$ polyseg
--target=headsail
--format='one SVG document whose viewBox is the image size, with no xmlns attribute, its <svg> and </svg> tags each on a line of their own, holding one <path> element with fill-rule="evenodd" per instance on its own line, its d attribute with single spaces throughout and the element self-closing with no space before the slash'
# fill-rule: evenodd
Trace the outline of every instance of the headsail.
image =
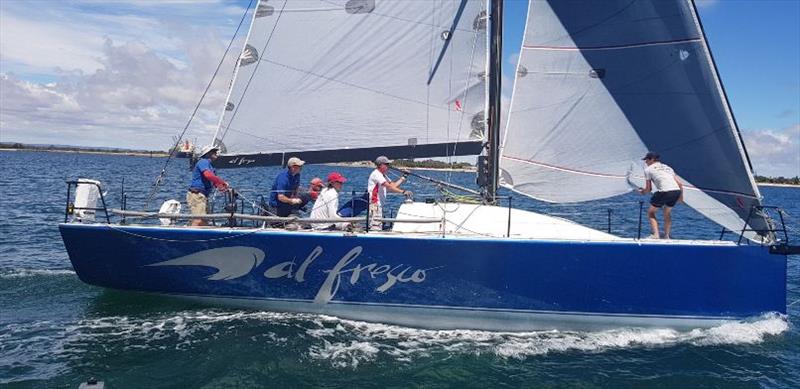
<svg viewBox="0 0 800 389">
<path fill-rule="evenodd" d="M 641 157 L 649 150 L 655 151 L 691 186 L 685 197 L 686 203 L 716 222 L 733 231 L 740 231 L 749 216 L 752 229 L 767 230 L 769 221 L 759 214 L 750 215 L 753 206 L 760 205 L 760 195 L 752 175 L 745 152 L 692 3 L 681 0 L 667 1 L 659 0 L 555 1 L 531 0 L 501 160 L 502 173 L 506 185 L 521 193 L 549 202 L 576 202 L 613 196 L 631 191 L 631 166 L 641 166 Z"/>
<path fill-rule="evenodd" d="M 290 1 L 260 1 L 215 140 L 226 147 L 220 167 L 280 164 L 292 153 L 312 162 L 348 161 L 370 159 L 381 153 L 396 158 L 480 154 L 486 106 L 485 93 L 487 29 L 485 0 L 399 1 L 395 0 L 294 0 Z"/>
</svg>

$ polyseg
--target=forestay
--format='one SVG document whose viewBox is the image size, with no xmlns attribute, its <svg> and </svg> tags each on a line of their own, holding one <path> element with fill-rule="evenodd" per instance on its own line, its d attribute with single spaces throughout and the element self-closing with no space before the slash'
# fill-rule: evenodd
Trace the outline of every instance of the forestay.
<svg viewBox="0 0 800 389">
<path fill-rule="evenodd" d="M 689 2 L 656 0 L 554 1 L 532 0 L 529 7 L 527 25 L 520 56 L 501 160 L 502 178 L 507 186 L 526 195 L 549 202 L 577 202 L 615 196 L 632 190 L 641 179 L 642 156 L 649 150 L 658 152 L 687 184 L 686 203 L 716 222 L 733 231 L 740 231 L 753 206 L 760 205 L 760 195 L 753 179 L 747 157 L 715 68 L 693 5 Z M 764 231 L 769 223 L 760 215 L 753 215 L 750 226 Z"/>
<path fill-rule="evenodd" d="M 311 162 L 370 160 L 381 153 L 393 158 L 478 154 L 481 149 L 486 106 L 485 93 L 487 31 L 486 2 L 478 0 L 395 1 L 385 0 L 293 0 L 259 2 L 215 141 L 224 147 L 220 167 L 274 165 L 283 164 L 289 156 L 296 155 Z"/>
</svg>

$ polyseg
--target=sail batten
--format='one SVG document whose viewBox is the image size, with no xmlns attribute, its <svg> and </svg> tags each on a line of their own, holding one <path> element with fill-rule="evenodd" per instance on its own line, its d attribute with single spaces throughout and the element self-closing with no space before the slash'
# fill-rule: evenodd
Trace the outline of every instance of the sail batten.
<svg viewBox="0 0 800 389">
<path fill-rule="evenodd" d="M 663 161 L 674 168 L 690 190 L 703 195 L 685 195 L 687 203 L 712 220 L 732 230 L 741 230 L 748 217 L 752 230 L 769 230 L 769 222 L 760 214 L 751 214 L 752 208 L 760 206 L 760 194 L 753 180 L 744 149 L 692 4 L 682 0 L 663 1 L 649 0 L 636 1 L 610 0 L 600 2 L 531 0 L 505 136 L 501 166 L 504 184 L 516 191 L 544 201 L 557 202 L 588 201 L 627 193 L 638 186 L 630 176 L 642 173 L 642 156 L 649 150 L 661 154 Z"/>
</svg>

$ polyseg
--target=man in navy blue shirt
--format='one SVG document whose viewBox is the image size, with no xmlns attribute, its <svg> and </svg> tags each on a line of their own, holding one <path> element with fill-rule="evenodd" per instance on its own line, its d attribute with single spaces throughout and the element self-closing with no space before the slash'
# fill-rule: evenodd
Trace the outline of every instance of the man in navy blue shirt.
<svg viewBox="0 0 800 389">
<path fill-rule="evenodd" d="M 294 211 L 299 210 L 303 205 L 303 201 L 299 196 L 298 190 L 300 179 L 300 173 L 305 162 L 296 157 L 291 157 L 287 163 L 287 169 L 277 175 L 272 186 L 269 199 L 269 203 L 276 211 L 276 215 L 282 217 L 287 217 Z"/>
<path fill-rule="evenodd" d="M 212 162 L 218 158 L 218 148 L 209 144 L 201 150 L 200 160 L 195 164 L 192 174 L 192 180 L 188 190 L 186 199 L 191 211 L 192 215 L 203 215 L 207 213 L 207 208 L 208 198 L 214 187 L 221 191 L 227 190 L 228 184 L 216 175 Z M 200 226 L 208 224 L 204 219 L 191 219 L 190 226 Z"/>
</svg>

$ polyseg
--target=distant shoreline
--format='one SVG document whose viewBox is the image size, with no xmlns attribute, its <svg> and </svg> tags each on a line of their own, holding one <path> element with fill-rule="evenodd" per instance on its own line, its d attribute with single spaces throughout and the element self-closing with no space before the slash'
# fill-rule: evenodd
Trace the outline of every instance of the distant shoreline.
<svg viewBox="0 0 800 389">
<path fill-rule="evenodd" d="M 792 184 L 771 183 L 763 182 L 757 182 L 757 185 L 760 186 L 779 187 L 796 188 L 800 188 L 800 185 Z"/>
<path fill-rule="evenodd" d="M 58 148 L 0 148 L 0 151 L 9 151 L 14 152 L 18 151 L 41 152 L 71 153 L 84 154 L 109 155 L 135 156 L 150 157 L 166 157 L 170 155 L 166 152 L 156 151 L 128 151 L 118 150 L 120 151 L 112 150 L 105 151 L 99 150 L 81 150 Z"/>
<path fill-rule="evenodd" d="M 161 151 L 131 150 L 106 150 L 67 148 L 55 146 L 37 147 L 33 147 L 25 145 L 24 147 L 0 147 L 0 151 L 6 151 L 13 152 L 20 151 L 43 152 L 69 153 L 103 155 L 115 155 L 145 157 L 168 157 L 169 153 Z M 458 168 L 418 167 L 411 167 L 396 165 L 397 168 L 412 170 L 440 171 L 445 172 L 460 172 L 475 173 L 476 167 Z M 327 163 L 323 165 L 330 166 L 357 167 L 368 168 L 374 168 L 374 163 L 367 161 L 357 162 Z M 800 185 L 764 182 L 755 181 L 758 186 L 773 187 L 796 188 L 800 188 Z"/>
</svg>

